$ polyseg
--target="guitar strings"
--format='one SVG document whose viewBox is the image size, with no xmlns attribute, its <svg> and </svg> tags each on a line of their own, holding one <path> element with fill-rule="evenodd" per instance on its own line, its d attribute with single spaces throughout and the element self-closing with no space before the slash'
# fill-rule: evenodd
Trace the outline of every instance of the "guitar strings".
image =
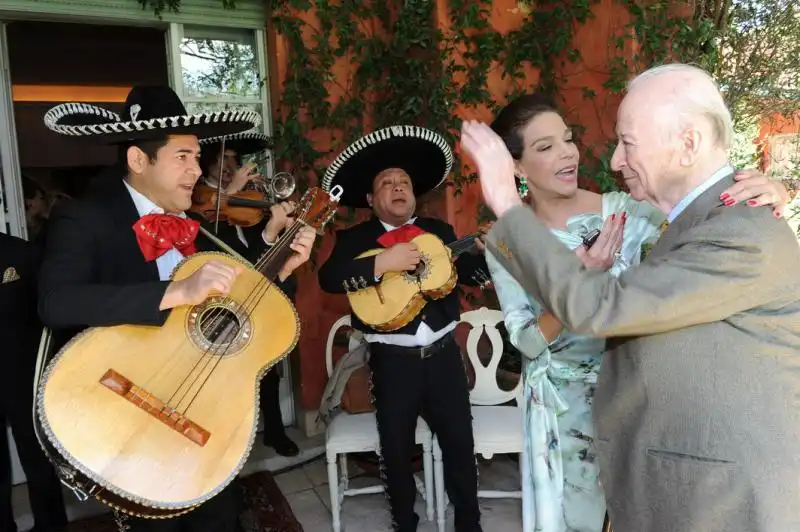
<svg viewBox="0 0 800 532">
<path fill-rule="evenodd" d="M 165 408 L 179 409 L 180 405 L 189 394 L 194 386 L 202 377 L 215 354 L 217 360 L 200 385 L 191 401 L 184 411 L 188 409 L 220 362 L 231 345 L 231 341 L 237 336 L 241 327 L 229 327 L 217 338 L 212 340 L 209 346 L 200 356 L 176 390 L 166 403 Z M 311 206 L 309 202 L 302 209 L 294 224 L 264 256 L 255 265 L 255 269 L 261 269 L 276 258 L 282 252 L 287 241 L 292 240 L 302 227 L 307 225 L 304 220 Z M 240 305 L 245 321 L 250 319 L 251 313 L 273 284 L 268 278 L 262 276 L 248 296 Z M 225 307 L 217 307 L 212 310 L 212 314 L 208 328 L 212 330 L 220 325 L 220 321 L 227 317 L 231 322 L 235 321 L 225 312 Z M 197 375 L 191 382 L 187 390 L 183 393 L 175 408 L 171 404 L 189 378 L 203 361 L 205 361 Z M 223 301 L 231 300 L 227 297 Z M 207 332 L 204 327 L 203 333 Z"/>
<path fill-rule="evenodd" d="M 197 375 L 189 385 L 187 390 L 181 396 L 174 408 L 180 411 L 180 406 L 200 379 L 203 378 L 194 395 L 187 406 L 183 408 L 183 414 L 187 411 L 222 360 L 232 345 L 232 341 L 238 335 L 239 330 L 233 327 L 228 327 L 218 339 L 214 340 L 197 361 L 177 390 L 168 401 L 172 402 L 182 386 L 200 364 L 204 362 Z M 263 277 L 256 284 L 253 290 L 245 299 L 240 306 L 245 320 L 249 320 L 252 312 L 274 283 Z M 259 269 L 270 262 L 281 252 L 277 248 L 267 253 L 255 266 Z M 286 239 L 292 239 L 304 225 L 299 219 L 284 235 Z M 220 324 L 227 316 L 219 306 L 214 321 L 210 326 L 212 330 Z M 213 359 L 216 359 L 211 369 L 206 372 Z M 231 322 L 235 321 L 228 317 Z"/>
<path fill-rule="evenodd" d="M 452 247 L 451 255 L 458 255 L 475 246 L 474 240 L 477 236 L 470 235 L 449 244 L 444 244 L 445 250 L 444 251 L 427 256 L 428 260 L 438 259 L 448 254 L 447 249 Z M 384 286 L 405 279 L 404 273 L 414 275 L 413 271 L 406 271 L 408 272 L 391 272 L 397 274 L 385 278 L 378 284 Z M 481 233 L 474 233 L 474 235 L 478 235 Z M 462 247 L 464 249 L 457 249 Z"/>
<path fill-rule="evenodd" d="M 287 240 L 292 239 L 302 225 L 302 218 L 307 214 L 308 206 L 301 208 L 295 224 L 281 236 L 276 244 L 261 257 L 254 266 L 257 270 L 261 268 L 272 260 L 280 251 Z M 161 413 L 169 409 L 176 410 L 171 404 L 176 395 L 209 352 L 220 347 L 214 344 L 229 338 L 230 327 L 222 339 L 218 338 L 210 344 L 209 349 L 205 350 L 181 382 L 176 391 L 168 400 L 162 402 Z M 139 389 L 144 390 L 154 389 L 149 385 L 159 376 L 168 377 L 174 370 L 184 366 L 181 362 L 181 357 L 172 356 L 168 365 L 157 370 Z M 205 335 L 220 325 L 220 320 L 225 317 L 225 306 L 213 308 L 206 323 L 201 325 L 201 334 Z M 260 300 L 272 284 L 268 279 L 262 277 L 245 300 L 243 306 L 247 305 L 248 300 L 260 292 Z M 220 298 L 224 304 L 230 301 L 229 297 Z M 134 395 L 143 399 L 137 390 Z M 148 397 L 154 397 L 153 393 L 148 391 Z M 246 314 L 246 319 L 249 319 L 249 310 Z M 182 347 L 178 346 L 173 355 Z M 201 373 L 207 365 L 201 368 Z M 192 382 L 196 382 L 198 376 Z"/>
</svg>

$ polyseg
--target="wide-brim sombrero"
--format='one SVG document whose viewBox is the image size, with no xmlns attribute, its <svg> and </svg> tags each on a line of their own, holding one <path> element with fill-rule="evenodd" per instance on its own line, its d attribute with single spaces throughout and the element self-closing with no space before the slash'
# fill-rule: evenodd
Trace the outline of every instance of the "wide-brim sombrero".
<svg viewBox="0 0 800 532">
<path fill-rule="evenodd" d="M 389 168 L 400 168 L 408 174 L 412 182 L 416 196 L 420 196 L 439 186 L 449 175 L 453 162 L 453 153 L 447 141 L 439 134 L 426 128 L 410 125 L 397 125 L 378 130 L 355 141 L 333 160 L 322 178 L 322 189 L 328 192 L 338 184 L 344 189 L 339 204 L 352 207 L 369 207 L 366 197 L 371 192 L 374 178 L 381 172 Z"/>
<path fill-rule="evenodd" d="M 200 141 L 201 146 L 203 150 L 219 151 L 223 140 L 225 148 L 235 151 L 238 155 L 243 156 L 254 154 L 263 151 L 272 145 L 272 141 L 270 137 L 258 131 L 245 131 L 247 132 L 237 133 L 232 135 L 207 138 Z"/>
<path fill-rule="evenodd" d="M 71 137 L 89 139 L 102 144 L 116 144 L 134 141 L 163 138 L 168 135 L 193 135 L 201 139 L 240 133 L 259 126 L 262 120 L 258 113 L 247 110 L 230 110 L 206 113 L 188 114 L 183 104 L 171 88 L 163 86 L 137 86 L 132 88 L 126 100 L 123 117 L 114 112 L 92 104 L 82 103 L 64 103 L 51 108 L 44 116 L 45 125 L 54 132 Z"/>
</svg>

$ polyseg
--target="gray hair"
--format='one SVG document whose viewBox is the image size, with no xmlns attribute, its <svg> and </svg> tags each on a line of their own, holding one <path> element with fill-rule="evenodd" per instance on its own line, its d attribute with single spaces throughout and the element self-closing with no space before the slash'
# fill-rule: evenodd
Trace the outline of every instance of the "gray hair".
<svg viewBox="0 0 800 532">
<path fill-rule="evenodd" d="M 679 63 L 670 63 L 651 68 L 639 74 L 628 83 L 628 92 L 644 81 L 649 80 L 665 74 L 675 74 L 681 76 L 681 83 L 675 93 L 675 99 L 671 102 L 676 108 L 676 116 L 679 121 L 685 116 L 701 116 L 707 119 L 711 123 L 716 142 L 722 145 L 725 150 L 729 149 L 733 138 L 733 122 L 731 114 L 724 101 L 718 85 L 708 72 L 696 66 Z"/>
</svg>

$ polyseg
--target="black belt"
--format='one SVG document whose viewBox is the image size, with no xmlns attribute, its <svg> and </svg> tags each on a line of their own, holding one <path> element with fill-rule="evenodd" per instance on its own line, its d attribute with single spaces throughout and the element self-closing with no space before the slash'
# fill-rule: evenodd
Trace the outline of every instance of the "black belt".
<svg viewBox="0 0 800 532">
<path fill-rule="evenodd" d="M 382 351 L 390 353 L 395 353 L 407 355 L 416 356 L 423 359 L 428 358 L 455 344 L 453 331 L 447 333 L 444 337 L 427 346 L 419 347 L 411 347 L 399 346 L 382 343 L 373 343 L 369 346 L 372 351 Z"/>
</svg>

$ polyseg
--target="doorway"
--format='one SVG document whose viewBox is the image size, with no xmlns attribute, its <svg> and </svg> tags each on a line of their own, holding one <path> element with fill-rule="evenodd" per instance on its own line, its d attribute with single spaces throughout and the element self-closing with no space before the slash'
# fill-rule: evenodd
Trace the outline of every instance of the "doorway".
<svg viewBox="0 0 800 532">
<path fill-rule="evenodd" d="M 22 21 L 8 23 L 6 29 L 14 117 L 15 121 L 22 189 L 25 198 L 26 232 L 30 239 L 34 239 L 53 206 L 63 199 L 80 196 L 91 178 L 103 168 L 115 163 L 116 149 L 78 141 L 54 133 L 44 126 L 43 118 L 46 111 L 58 103 L 76 101 L 99 105 L 120 114 L 129 89 L 135 84 L 169 85 L 169 75 L 165 50 L 165 30 L 157 28 L 89 25 L 84 24 Z"/>
</svg>

